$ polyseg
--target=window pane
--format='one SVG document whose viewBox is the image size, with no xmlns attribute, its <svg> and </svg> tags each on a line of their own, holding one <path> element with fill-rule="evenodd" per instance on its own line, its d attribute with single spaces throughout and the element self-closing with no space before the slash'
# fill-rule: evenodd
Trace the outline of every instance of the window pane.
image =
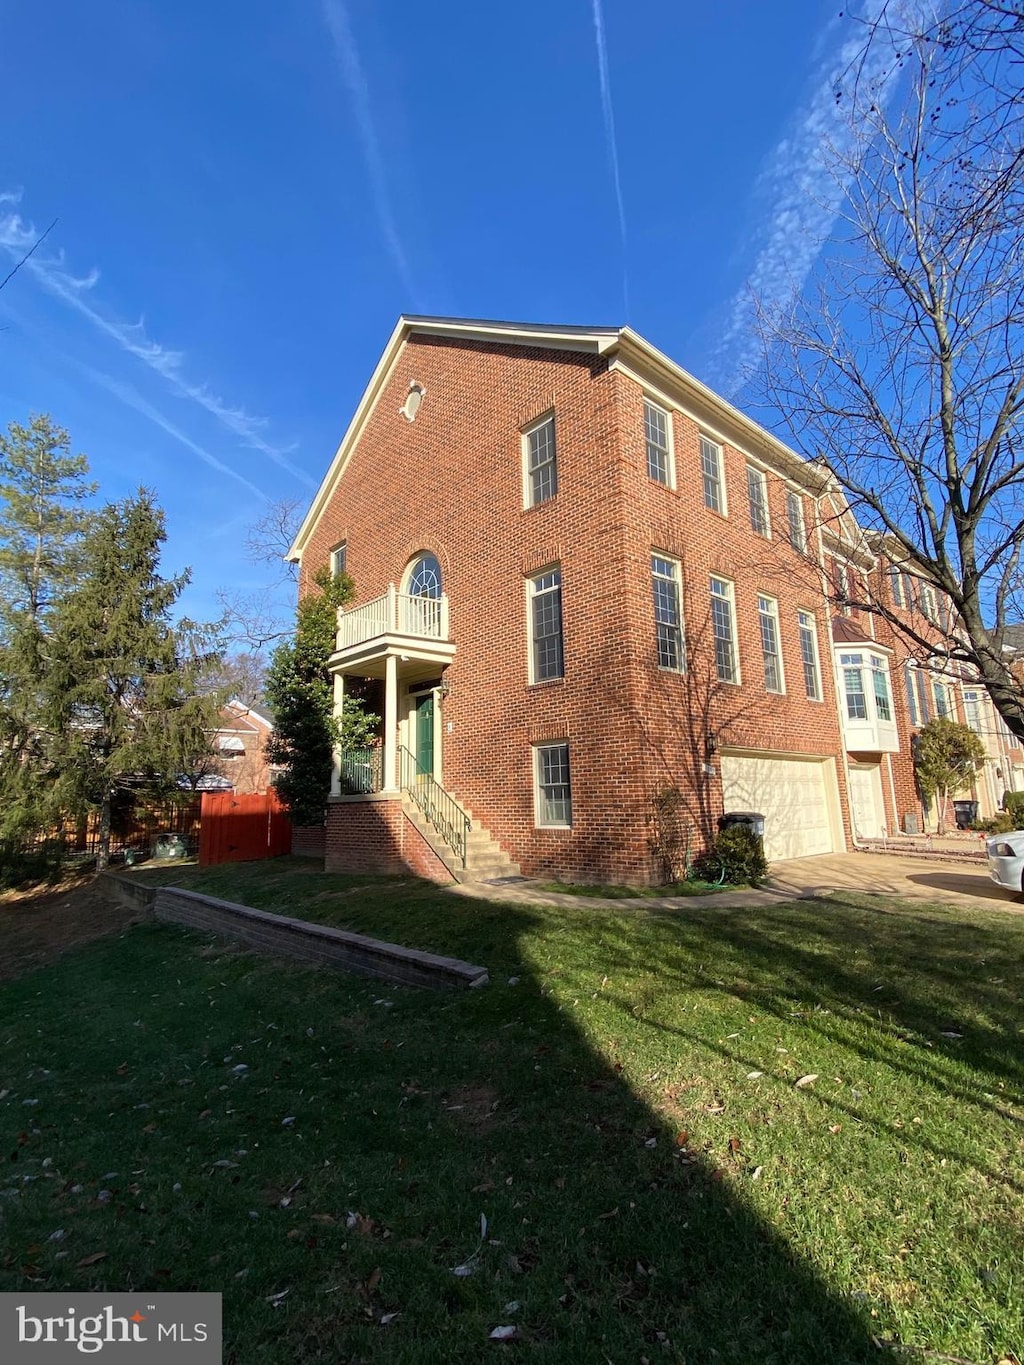
<svg viewBox="0 0 1024 1365">
<path fill-rule="evenodd" d="M 769 533 L 769 524 L 765 477 L 763 471 L 747 466 L 747 480 L 751 525 L 757 534 L 767 537 Z"/>
<path fill-rule="evenodd" d="M 781 664 L 778 638 L 777 609 L 771 598 L 759 597 L 758 604 L 765 675 L 765 684 L 768 691 L 781 693 L 783 689 Z"/>
<path fill-rule="evenodd" d="M 915 727 L 920 724 L 914 675 L 915 671 L 909 663 L 904 666 L 906 692 L 910 724 Z"/>
<path fill-rule="evenodd" d="M 679 568 L 676 562 L 659 556 L 652 556 L 652 582 L 658 667 L 680 671 L 685 667 L 684 645 L 680 599 Z"/>
<path fill-rule="evenodd" d="M 568 744 L 540 746 L 536 751 L 537 759 L 537 820 L 540 825 L 554 825 L 567 826 L 571 824 L 571 793 Z"/>
<path fill-rule="evenodd" d="M 903 579 L 900 570 L 894 568 L 890 572 L 891 593 L 894 606 L 900 608 L 904 607 Z"/>
<path fill-rule="evenodd" d="M 806 548 L 806 534 L 803 513 L 803 504 L 800 495 L 790 491 L 787 495 L 787 512 L 790 542 L 794 549 L 803 554 Z"/>
<path fill-rule="evenodd" d="M 811 699 L 820 700 L 821 696 L 814 617 L 810 613 L 798 612 L 798 620 L 801 654 L 804 674 L 806 695 Z"/>
<path fill-rule="evenodd" d="M 702 435 L 700 442 L 704 500 L 706 506 L 715 511 L 723 512 L 720 466 L 720 448 Z"/>
<path fill-rule="evenodd" d="M 532 505 L 548 500 L 557 493 L 557 474 L 555 440 L 555 424 L 553 416 L 531 430 L 527 436 L 527 460 L 529 480 L 529 500 Z"/>
<path fill-rule="evenodd" d="M 873 685 L 877 717 L 880 721 L 891 722 L 892 716 L 888 685 L 888 679 L 885 670 L 878 668 L 872 668 Z"/>
<path fill-rule="evenodd" d="M 867 708 L 863 685 L 863 677 L 861 668 L 844 668 L 843 673 L 847 704 L 848 718 L 855 720 L 867 720 Z"/>
<path fill-rule="evenodd" d="M 533 681 L 543 681 L 555 678 L 561 678 L 564 674 L 560 571 L 554 570 L 531 580 L 532 603 L 531 620 L 533 639 Z"/>
<path fill-rule="evenodd" d="M 665 412 L 648 401 L 644 402 L 644 419 L 648 474 L 651 478 L 665 485 L 670 484 L 670 458 L 668 416 Z"/>
<path fill-rule="evenodd" d="M 712 599 L 711 604 L 717 675 L 720 681 L 734 682 L 736 678 L 736 668 L 731 593 L 731 587 L 726 581 L 713 578 L 711 582 Z"/>
</svg>

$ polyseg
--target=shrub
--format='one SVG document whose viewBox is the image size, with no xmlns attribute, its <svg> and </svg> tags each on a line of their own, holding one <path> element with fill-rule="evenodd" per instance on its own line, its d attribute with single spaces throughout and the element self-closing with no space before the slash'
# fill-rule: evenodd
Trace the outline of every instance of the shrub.
<svg viewBox="0 0 1024 1365">
<path fill-rule="evenodd" d="M 1003 798 L 1004 810 L 1013 822 L 1011 828 L 1019 830 L 1024 828 L 1024 791 L 1005 791 Z"/>
<path fill-rule="evenodd" d="M 1004 811 L 991 818 L 975 820 L 969 827 L 973 830 L 993 834 L 999 834 L 1008 833 L 1020 827 L 1009 813 Z"/>
<path fill-rule="evenodd" d="M 717 881 L 723 868 L 726 883 L 736 885 L 747 884 L 756 886 L 768 876 L 769 866 L 765 857 L 762 839 L 746 826 L 733 825 L 720 832 L 711 848 L 697 858 L 694 863 L 694 872 L 706 881 Z"/>
</svg>

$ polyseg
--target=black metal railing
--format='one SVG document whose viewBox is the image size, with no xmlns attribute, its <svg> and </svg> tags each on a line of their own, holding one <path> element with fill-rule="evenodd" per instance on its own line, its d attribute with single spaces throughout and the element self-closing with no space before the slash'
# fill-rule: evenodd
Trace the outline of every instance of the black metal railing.
<svg viewBox="0 0 1024 1365">
<path fill-rule="evenodd" d="M 340 756 L 340 790 L 343 795 L 359 795 L 381 791 L 382 785 L 382 751 L 379 747 L 345 750 Z"/>
<path fill-rule="evenodd" d="M 468 834 L 472 825 L 469 816 L 459 804 L 434 778 L 419 765 L 414 755 L 403 746 L 399 746 L 400 788 L 407 792 L 444 841 L 465 863 Z"/>
</svg>

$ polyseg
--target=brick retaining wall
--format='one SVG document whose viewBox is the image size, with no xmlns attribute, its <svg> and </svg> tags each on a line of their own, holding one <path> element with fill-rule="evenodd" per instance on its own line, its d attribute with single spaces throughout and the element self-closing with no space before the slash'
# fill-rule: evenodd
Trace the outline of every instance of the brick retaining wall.
<svg viewBox="0 0 1024 1365">
<path fill-rule="evenodd" d="M 346 931 L 281 916 L 189 891 L 135 884 L 129 876 L 104 873 L 105 883 L 121 901 L 149 907 L 158 919 L 237 940 L 252 949 L 417 987 L 451 989 L 481 986 L 488 982 L 487 969 L 464 961 L 400 946 Z"/>
</svg>

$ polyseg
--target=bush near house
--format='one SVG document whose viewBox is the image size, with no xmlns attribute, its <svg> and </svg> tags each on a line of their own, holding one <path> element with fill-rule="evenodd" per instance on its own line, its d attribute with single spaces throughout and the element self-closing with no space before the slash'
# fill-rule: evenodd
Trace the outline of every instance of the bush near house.
<svg viewBox="0 0 1024 1365">
<path fill-rule="evenodd" d="M 746 826 L 734 825 L 719 832 L 711 848 L 697 858 L 694 863 L 694 872 L 706 881 L 717 881 L 722 879 L 729 884 L 757 886 L 768 877 L 769 866 L 765 856 L 762 838 Z"/>
</svg>

